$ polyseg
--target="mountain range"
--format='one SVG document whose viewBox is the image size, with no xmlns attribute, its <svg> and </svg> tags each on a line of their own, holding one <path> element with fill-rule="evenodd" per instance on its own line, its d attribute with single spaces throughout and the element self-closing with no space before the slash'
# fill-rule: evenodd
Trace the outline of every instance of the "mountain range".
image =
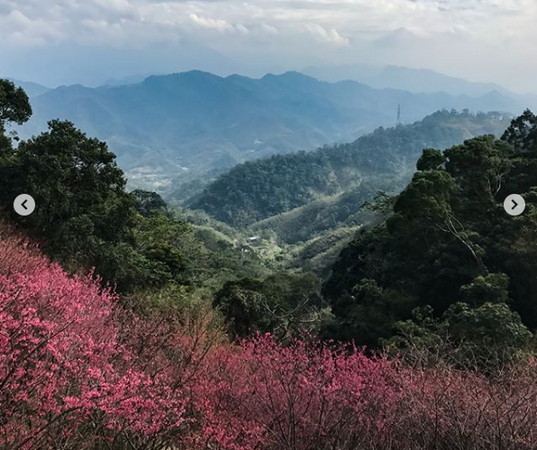
<svg viewBox="0 0 537 450">
<path fill-rule="evenodd" d="M 303 150 L 312 150 L 325 144 L 350 141 L 380 126 L 390 126 L 395 124 L 399 104 L 403 123 L 411 123 L 441 108 L 469 109 L 475 111 L 504 111 L 518 113 L 528 106 L 527 100 L 501 90 L 493 90 L 478 96 L 452 95 L 445 93 L 416 93 L 395 89 L 376 89 L 355 81 L 325 82 L 294 71 L 278 75 L 269 74 L 259 79 L 236 75 L 221 77 L 198 70 L 176 74 L 146 77 L 141 83 L 93 88 L 76 85 L 49 89 L 33 86 L 31 94 L 34 116 L 19 134 L 24 138 L 45 130 L 47 120 L 54 118 L 71 120 L 86 133 L 106 141 L 117 155 L 120 166 L 126 171 L 131 187 L 144 187 L 167 193 L 181 184 L 211 173 L 219 173 L 245 161 Z"/>
<path fill-rule="evenodd" d="M 419 68 L 420 69 L 391 65 L 383 66 L 379 65 L 355 64 L 353 65 L 304 68 L 303 73 L 324 81 L 335 82 L 346 80 L 353 80 L 378 89 L 389 88 L 404 90 L 415 93 L 427 93 L 444 92 L 451 95 L 458 95 L 481 96 L 493 91 L 497 91 L 507 95 L 514 95 L 500 85 L 493 83 L 468 81 L 462 78 L 446 75 L 429 69 Z"/>
</svg>

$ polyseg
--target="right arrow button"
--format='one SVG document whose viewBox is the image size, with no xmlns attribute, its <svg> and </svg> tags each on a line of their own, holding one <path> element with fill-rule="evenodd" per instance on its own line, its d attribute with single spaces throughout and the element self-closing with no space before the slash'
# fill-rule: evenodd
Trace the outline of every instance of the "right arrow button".
<svg viewBox="0 0 537 450">
<path fill-rule="evenodd" d="M 512 194 L 507 196 L 504 202 L 504 209 L 509 215 L 514 216 L 519 216 L 524 212 L 526 205 L 524 198 L 518 194 Z"/>
</svg>

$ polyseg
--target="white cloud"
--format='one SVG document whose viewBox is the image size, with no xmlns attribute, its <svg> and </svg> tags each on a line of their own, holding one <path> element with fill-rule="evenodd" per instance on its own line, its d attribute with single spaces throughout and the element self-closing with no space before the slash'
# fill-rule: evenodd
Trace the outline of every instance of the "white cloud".
<svg viewBox="0 0 537 450">
<path fill-rule="evenodd" d="M 199 26 L 203 28 L 216 30 L 221 32 L 233 30 L 234 28 L 230 23 L 224 20 L 220 19 L 215 19 L 207 17 L 199 16 L 197 14 L 191 13 L 190 18 L 192 22 Z"/>
<path fill-rule="evenodd" d="M 329 43 L 334 44 L 338 46 L 345 46 L 349 45 L 349 39 L 345 37 L 341 36 L 337 30 L 333 28 L 328 30 L 317 24 L 306 24 L 305 29 L 309 32 L 318 40 Z"/>
<path fill-rule="evenodd" d="M 239 60 L 255 63 L 260 60 L 277 67 L 294 65 L 298 69 L 301 65 L 364 62 L 378 62 L 429 67 L 465 76 L 503 80 L 526 76 L 528 86 L 537 71 L 537 59 L 533 54 L 533 43 L 537 41 L 537 0 L 213 0 L 24 0 L 0 0 L 0 52 L 8 47 L 45 47 L 63 43 L 75 43 L 87 46 L 104 45 L 125 49 L 160 43 L 194 42 Z"/>
</svg>

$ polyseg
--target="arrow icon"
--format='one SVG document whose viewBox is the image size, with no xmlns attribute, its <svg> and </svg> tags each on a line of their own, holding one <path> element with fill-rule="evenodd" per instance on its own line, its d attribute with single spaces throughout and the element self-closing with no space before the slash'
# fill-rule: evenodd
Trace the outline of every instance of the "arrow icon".
<svg viewBox="0 0 537 450">
<path fill-rule="evenodd" d="M 517 194 L 511 194 L 505 198 L 503 206 L 506 213 L 512 216 L 518 216 L 523 213 L 526 207 L 526 203 L 524 199 L 521 195 Z"/>
<path fill-rule="evenodd" d="M 27 216 L 33 213 L 36 207 L 35 200 L 30 195 L 26 194 L 21 194 L 14 200 L 13 205 L 15 212 L 21 216 Z"/>
</svg>

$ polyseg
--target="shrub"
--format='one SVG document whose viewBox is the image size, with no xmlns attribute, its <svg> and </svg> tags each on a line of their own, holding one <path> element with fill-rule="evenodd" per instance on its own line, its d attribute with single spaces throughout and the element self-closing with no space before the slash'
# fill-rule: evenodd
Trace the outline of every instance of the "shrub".
<svg viewBox="0 0 537 450">
<path fill-rule="evenodd" d="M 490 375 L 443 365 L 421 368 L 409 367 L 396 358 L 366 355 L 361 349 L 320 342 L 311 337 L 282 346 L 270 334 L 258 335 L 235 346 L 225 342 L 202 308 L 194 314 L 158 315 L 150 308 L 127 309 L 110 290 L 105 289 L 91 276 L 68 276 L 58 265 L 50 263 L 31 245 L 0 224 L 0 448 L 5 449 L 237 449 L 438 450 L 531 450 L 537 447 L 537 361 L 532 360 Z"/>
<path fill-rule="evenodd" d="M 186 422 L 187 398 L 179 380 L 185 375 L 191 376 L 196 369 L 194 353 L 199 352 L 199 340 L 192 339 L 170 322 L 137 318 L 119 306 L 117 297 L 89 275 L 69 277 L 60 267 L 39 256 L 31 246 L 17 237 L 6 238 L 4 230 L 0 242 L 0 364 L 0 444 L 15 448 L 56 448 L 62 445 L 72 448 L 92 447 L 100 443 L 136 441 L 139 446 L 146 446 L 182 430 Z"/>
</svg>

